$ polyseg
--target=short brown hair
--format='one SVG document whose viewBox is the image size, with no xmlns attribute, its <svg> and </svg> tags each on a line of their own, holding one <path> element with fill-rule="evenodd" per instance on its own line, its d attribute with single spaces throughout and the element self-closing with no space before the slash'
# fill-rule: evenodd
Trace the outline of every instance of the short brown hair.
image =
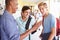
<svg viewBox="0 0 60 40">
<path fill-rule="evenodd" d="M 22 12 L 24 12 L 26 10 L 30 9 L 29 6 L 23 6 L 22 8 Z"/>
<path fill-rule="evenodd" d="M 41 2 L 38 4 L 38 8 L 41 6 L 47 6 L 47 3 Z"/>
</svg>

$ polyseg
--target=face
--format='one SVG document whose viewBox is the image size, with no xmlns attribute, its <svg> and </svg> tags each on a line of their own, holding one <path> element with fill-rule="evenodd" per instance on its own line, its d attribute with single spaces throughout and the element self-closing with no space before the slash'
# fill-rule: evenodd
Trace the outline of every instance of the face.
<svg viewBox="0 0 60 40">
<path fill-rule="evenodd" d="M 43 16 L 47 13 L 48 10 L 47 7 L 43 6 L 40 6 L 39 9 Z"/>
<path fill-rule="evenodd" d="M 18 0 L 12 0 L 11 3 L 12 12 L 15 13 L 18 8 Z"/>
<path fill-rule="evenodd" d="M 30 14 L 30 9 L 27 9 L 29 10 L 24 10 L 26 11 L 22 12 L 22 15 L 24 18 L 28 18 Z"/>
</svg>

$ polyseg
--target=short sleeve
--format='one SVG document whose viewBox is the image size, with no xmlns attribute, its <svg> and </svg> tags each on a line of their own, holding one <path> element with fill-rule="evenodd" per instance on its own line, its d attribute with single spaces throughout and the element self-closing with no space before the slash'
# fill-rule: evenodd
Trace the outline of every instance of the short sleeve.
<svg viewBox="0 0 60 40">
<path fill-rule="evenodd" d="M 34 25 L 36 21 L 34 17 L 35 16 L 32 16 L 31 23 L 31 25 Z"/>
<path fill-rule="evenodd" d="M 53 26 L 54 28 L 56 24 L 56 20 L 54 16 L 52 16 L 51 21 L 51 29 Z"/>
</svg>

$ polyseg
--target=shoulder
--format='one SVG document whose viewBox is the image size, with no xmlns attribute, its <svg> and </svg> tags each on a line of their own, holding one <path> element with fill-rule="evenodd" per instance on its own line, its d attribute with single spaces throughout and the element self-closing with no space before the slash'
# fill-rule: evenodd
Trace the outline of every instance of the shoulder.
<svg viewBox="0 0 60 40">
<path fill-rule="evenodd" d="M 49 15 L 51 18 L 55 18 L 53 14 L 49 14 Z"/>
<path fill-rule="evenodd" d="M 17 23 L 21 22 L 21 17 L 17 17 L 16 20 L 16 22 L 19 22 Z"/>
<path fill-rule="evenodd" d="M 32 15 L 29 16 L 33 19 L 34 19 L 36 18 Z"/>
<path fill-rule="evenodd" d="M 51 24 L 54 23 L 55 24 L 56 23 L 56 19 L 54 15 L 50 14 L 50 18 Z"/>
<path fill-rule="evenodd" d="M 21 17 L 17 17 L 16 20 L 22 19 L 21 18 Z"/>
<path fill-rule="evenodd" d="M 35 17 L 31 15 L 30 14 L 31 18 L 31 24 L 33 25 L 36 21 Z"/>
<path fill-rule="evenodd" d="M 51 19 L 55 20 L 56 19 L 54 15 L 53 14 L 49 14 L 49 19 L 50 19 L 53 20 Z"/>
<path fill-rule="evenodd" d="M 33 20 L 34 22 L 35 18 L 33 15 L 32 15 L 30 15 L 32 21 Z"/>
</svg>

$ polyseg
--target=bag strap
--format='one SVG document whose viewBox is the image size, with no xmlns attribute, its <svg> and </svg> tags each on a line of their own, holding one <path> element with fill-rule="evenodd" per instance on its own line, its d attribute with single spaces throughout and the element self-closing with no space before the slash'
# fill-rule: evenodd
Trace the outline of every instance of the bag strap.
<svg viewBox="0 0 60 40">
<path fill-rule="evenodd" d="M 28 30 L 29 29 L 29 25 L 31 21 L 31 16 L 29 16 L 28 20 L 25 26 L 25 29 Z M 30 40 L 30 33 L 29 35 L 29 40 Z"/>
<path fill-rule="evenodd" d="M 31 16 L 29 16 L 28 20 L 25 26 L 26 31 L 28 28 L 29 30 L 29 25 L 31 20 Z"/>
</svg>

